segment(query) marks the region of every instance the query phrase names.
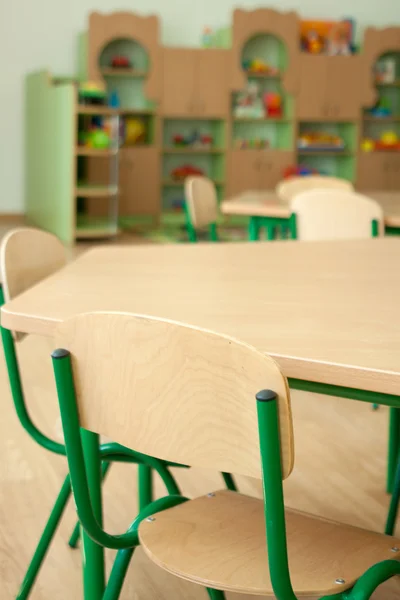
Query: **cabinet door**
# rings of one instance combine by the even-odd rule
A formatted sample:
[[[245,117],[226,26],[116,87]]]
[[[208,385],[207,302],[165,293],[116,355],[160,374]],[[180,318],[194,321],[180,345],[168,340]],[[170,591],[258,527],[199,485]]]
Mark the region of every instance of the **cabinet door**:
[[[296,99],[296,107],[297,117],[302,120],[313,119],[317,119],[326,120],[328,115],[327,94],[327,60],[330,58],[326,56],[314,56],[303,53],[299,61],[300,66],[299,73],[300,78],[297,98]]]
[[[328,66],[327,94],[326,98],[328,107],[327,119],[331,120],[353,120],[361,118],[361,98],[360,94],[361,82],[361,61],[360,56],[332,56],[327,58]]]
[[[160,183],[161,185],[160,155],[158,149],[150,148],[131,148],[121,149],[120,156],[119,187],[119,212],[120,216],[131,216],[136,214],[157,216],[160,212]]]
[[[228,51],[223,49],[207,49],[198,51],[197,58],[196,72],[195,95],[193,99],[194,114],[197,116],[215,118],[224,118],[228,116],[230,102],[230,93],[228,87]]]
[[[388,177],[388,184],[386,189],[388,189],[391,191],[398,191],[400,188],[400,157],[397,153],[388,155],[386,160]]]
[[[162,115],[170,117],[181,117],[192,116],[194,111],[193,103],[195,96],[196,63],[197,51],[193,49],[181,48],[165,48],[163,52],[163,84],[162,107]]]
[[[294,153],[290,151],[269,150],[271,151],[260,151],[261,156],[260,179],[260,187],[264,190],[272,190],[282,180],[285,169],[295,163]]]
[[[388,160],[391,158],[387,156],[387,153],[377,153],[364,153],[359,155],[357,163],[357,187],[362,190],[366,191],[387,190],[389,185],[388,176]]]
[[[260,189],[260,184],[261,154],[259,150],[232,150],[228,156],[228,171],[227,196],[234,196],[250,190],[256,190]]]

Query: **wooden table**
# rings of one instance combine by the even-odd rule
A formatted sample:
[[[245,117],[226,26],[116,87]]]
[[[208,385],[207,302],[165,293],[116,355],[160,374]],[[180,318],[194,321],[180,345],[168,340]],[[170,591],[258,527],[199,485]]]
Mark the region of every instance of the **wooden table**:
[[[55,274],[3,306],[1,310],[2,327],[24,332],[51,336],[60,321],[77,313],[100,310],[129,311],[182,321],[237,337],[274,356],[288,377],[291,387],[354,399],[400,407],[400,269],[400,240],[392,237],[358,241],[250,243],[123,247],[101,247],[91,250]],[[395,466],[400,436],[400,421],[394,416],[392,420],[391,474]],[[86,569],[102,569],[101,551],[89,552],[91,541],[85,536]],[[100,600],[100,595],[85,584],[85,598]],[[93,446],[92,469],[98,472],[96,450]],[[94,478],[92,485],[100,485],[99,479]],[[392,408],[392,415],[400,412]]]
[[[259,229],[262,224],[266,227],[267,239],[274,239],[275,227],[287,228],[291,212],[288,202],[279,197],[275,191],[268,191],[264,192],[256,191],[248,191],[238,196],[228,199],[221,203],[221,210],[223,214],[230,215],[241,215],[250,217],[249,226],[249,239],[258,239]],[[400,192],[387,192],[371,191],[362,193],[376,200],[382,207],[384,211],[384,220],[386,229],[390,234],[390,230],[400,228]]]

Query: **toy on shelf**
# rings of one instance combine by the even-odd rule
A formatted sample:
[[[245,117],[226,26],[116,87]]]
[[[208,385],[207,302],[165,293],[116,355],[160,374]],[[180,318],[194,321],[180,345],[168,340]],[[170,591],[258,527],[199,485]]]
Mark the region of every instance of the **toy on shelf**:
[[[393,151],[400,151],[400,139],[398,135],[393,130],[389,130],[383,133],[382,133],[379,139],[368,138],[364,138],[361,143],[361,149],[363,152],[384,151],[392,150]]]
[[[290,166],[285,169],[283,174],[283,178],[286,179],[292,177],[304,176],[317,175],[321,173],[317,169],[306,166],[294,165],[296,166]]]
[[[258,83],[253,81],[248,82],[244,91],[238,93],[235,99],[234,111],[234,116],[238,118],[244,118],[263,119],[265,115],[265,110]]]
[[[234,142],[234,147],[239,150],[246,149],[265,149],[270,147],[270,143],[269,140],[260,138],[250,139],[236,138]]]
[[[376,83],[383,83],[387,84],[390,83],[394,83],[396,78],[396,62],[394,58],[387,57],[380,60],[378,62],[375,66],[374,72],[375,78]]]
[[[392,110],[390,109],[389,102],[384,98],[380,98],[374,107],[368,111],[367,110],[368,114],[374,117],[381,118],[386,118],[392,116]]]
[[[112,58],[110,66],[113,68],[124,69],[132,68],[132,64],[130,60],[127,56],[123,55],[116,55],[112,57]]]
[[[214,44],[214,33],[213,29],[207,26],[205,27],[204,27],[201,40],[201,44],[203,48],[211,48]]]
[[[183,181],[186,177],[199,175],[200,176],[204,175],[204,171],[201,169],[190,164],[185,164],[172,170],[170,174],[171,178],[176,181]]]
[[[272,92],[268,92],[263,95],[263,99],[265,110],[265,117],[278,118],[282,117],[282,96],[278,93]]]
[[[119,95],[116,89],[111,91],[108,101],[109,106],[116,109],[121,107],[121,104]]]
[[[140,119],[132,117],[126,117],[124,121],[124,135],[123,137],[124,145],[129,146],[139,145],[145,143],[146,135],[146,127],[144,122]]]
[[[354,52],[354,22],[350,20],[334,21],[307,20],[301,21],[301,49],[307,53],[316,54],[341,55],[348,55]]]
[[[83,131],[79,132],[78,137],[78,144],[87,148],[98,149],[105,149],[109,148],[111,140],[109,132],[105,126],[96,124],[92,125],[89,131]]]
[[[80,84],[78,90],[78,98],[79,104],[84,105],[98,105],[102,106],[106,105],[107,101],[107,94],[105,85],[100,83],[96,82],[87,81]]]
[[[301,134],[298,140],[298,150],[319,151],[341,151],[345,149],[345,145],[343,139],[338,135],[321,132],[308,132]]]
[[[201,134],[197,131],[193,131],[190,135],[177,134],[173,135],[172,139],[172,143],[174,147],[190,148],[211,149],[214,140],[212,135],[206,134]]]
[[[279,70],[262,59],[256,58],[257,59],[245,60],[242,63],[242,67],[249,75],[254,74],[261,74],[269,76],[279,76]]]

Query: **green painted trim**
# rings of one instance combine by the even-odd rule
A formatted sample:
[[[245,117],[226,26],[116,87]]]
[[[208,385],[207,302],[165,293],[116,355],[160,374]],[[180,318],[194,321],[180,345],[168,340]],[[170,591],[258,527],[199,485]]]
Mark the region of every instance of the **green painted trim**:
[[[288,379],[290,388],[300,390],[316,393],[340,397],[372,403],[375,403],[400,408],[400,396],[391,394],[381,393],[365,390],[310,381],[289,377]]]

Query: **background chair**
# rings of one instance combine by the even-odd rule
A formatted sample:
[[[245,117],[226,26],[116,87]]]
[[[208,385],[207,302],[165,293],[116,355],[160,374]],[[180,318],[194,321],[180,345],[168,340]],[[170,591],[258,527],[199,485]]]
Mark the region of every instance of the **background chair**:
[[[291,202],[291,208],[295,224],[295,237],[299,240],[362,239],[383,234],[383,210],[377,202],[354,192],[326,189],[313,189],[297,194]]]
[[[400,572],[400,540],[284,508],[282,480],[290,475],[294,462],[294,445],[289,391],[286,379],[272,359],[247,345],[230,338],[169,321],[123,313],[97,313],[75,316],[58,326],[53,362],[71,476],[78,513],[83,526],[97,543],[119,550],[103,598],[109,600],[118,598],[134,548],[140,543],[151,560],[170,573],[207,587],[210,599],[225,599],[223,590],[258,595],[274,596],[279,600],[296,600],[298,594],[328,600],[368,600],[379,584]],[[127,532],[118,536],[107,534],[96,520],[88,492],[81,428],[91,435],[102,433],[124,445],[134,444],[136,450],[155,457],[205,468],[233,471],[251,477],[263,477],[264,501],[227,491],[211,492],[204,497],[188,500],[176,494],[159,499],[140,512]],[[110,396],[116,399],[112,405],[107,401]]]
[[[186,200],[185,204],[186,222],[189,239],[192,242],[196,242],[198,237],[198,230],[204,228],[208,228],[209,237],[211,241],[218,241],[217,228],[216,224],[218,219],[218,202],[215,187],[212,181],[206,177],[198,176],[193,177],[188,177],[185,181],[185,196]]]
[[[288,203],[298,194],[304,191],[315,189],[333,189],[345,191],[353,191],[354,189],[352,183],[343,179],[332,177],[317,175],[309,175],[311,176],[293,177],[283,180],[277,184],[275,190],[281,200],[282,199]]]

